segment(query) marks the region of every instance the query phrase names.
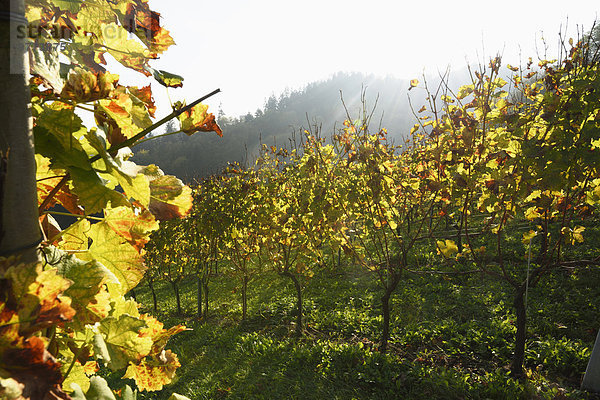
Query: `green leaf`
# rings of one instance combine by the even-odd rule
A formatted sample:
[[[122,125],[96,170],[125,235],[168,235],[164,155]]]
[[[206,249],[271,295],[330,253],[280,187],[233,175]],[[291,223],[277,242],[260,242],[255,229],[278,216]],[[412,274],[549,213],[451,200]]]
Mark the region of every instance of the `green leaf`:
[[[108,298],[104,299],[99,294],[103,284],[108,281],[119,282],[114,274],[95,260],[89,261],[83,261],[72,255],[55,248],[50,246],[44,250],[49,260],[57,260],[55,265],[59,274],[72,281],[74,283],[63,293],[72,299],[72,307],[76,310],[78,317],[76,322],[82,325],[95,323],[107,315],[98,315],[94,310],[103,310],[107,313],[110,308]]]
[[[137,400],[137,394],[138,394],[137,390],[134,392],[129,385],[125,385],[125,386],[122,390],[122,400]]]
[[[122,237],[135,247],[141,249],[145,243],[149,240],[149,236],[151,232],[159,228],[159,224],[150,212],[146,211],[139,213],[134,212],[130,207],[105,208],[105,221],[118,235]]]
[[[101,177],[111,181],[114,186],[120,185],[127,197],[134,199],[147,208],[150,201],[150,190],[148,178],[140,172],[141,168],[126,159],[132,154],[129,150],[121,149],[114,158],[108,153],[106,145],[106,139],[102,130],[92,130],[84,136],[88,144],[97,154],[101,156],[102,161],[98,160],[94,165],[98,168],[104,167],[107,173],[100,173]]]
[[[150,181],[150,187],[151,192],[150,211],[160,220],[167,220],[184,216],[191,210],[193,203],[192,191],[189,187],[185,185],[177,178],[173,176],[165,175]]]
[[[133,94],[122,92],[110,99],[103,99],[98,102],[100,109],[114,121],[120,130],[120,135],[116,135],[109,137],[109,141],[114,145],[134,136],[144,129],[153,124],[144,103],[137,99]]]
[[[72,400],[87,400],[85,395],[81,387],[76,383],[70,383],[70,387],[73,391],[74,392],[70,394]]]
[[[19,331],[24,334],[29,334],[61,322],[70,320],[76,311],[70,306],[71,302],[69,298],[63,296],[64,292],[71,286],[72,282],[58,274],[56,269],[52,268],[42,269],[40,262],[38,264],[21,264],[9,267],[4,275],[5,279],[9,280],[14,300],[18,305],[18,314],[20,322]]]
[[[69,373],[69,374],[62,384],[62,387],[66,389],[71,389],[73,384],[78,385],[81,389],[85,391],[89,390],[90,382],[88,377],[85,372],[85,367],[80,364],[79,362],[75,362]],[[61,369],[64,374],[70,365],[68,364],[63,364]]]
[[[136,249],[112,229],[108,223],[104,222],[100,222],[91,226],[88,236],[93,241],[87,253],[84,254],[80,257],[91,260],[95,260],[100,263],[114,274],[120,282],[122,294],[126,293],[137,285],[144,275],[145,268],[142,262],[142,258]]]
[[[441,241],[437,241],[437,245],[438,249],[444,256],[448,258],[452,256],[453,254],[458,253],[458,248],[454,241],[446,239],[447,240]]]
[[[94,335],[93,344],[94,352],[97,358],[103,360],[106,364],[110,363],[111,359],[109,351],[106,343],[102,334],[98,333]]]
[[[116,400],[116,399],[106,380],[98,376],[94,376],[90,378],[90,387],[85,396],[80,386],[76,383],[72,383],[71,386],[74,390],[74,392],[71,396],[73,400]]]
[[[175,88],[183,86],[183,82],[184,78],[178,75],[167,72],[162,70],[158,70],[148,67],[146,69],[151,72],[154,78],[162,85],[166,87],[173,87]]]
[[[45,128],[59,140],[60,144],[63,149],[70,149],[77,144],[77,137],[86,133],[87,129],[83,126],[81,118],[75,114],[72,106],[65,104],[56,102],[49,105],[45,105],[36,109],[37,116],[36,121],[36,125]]]
[[[113,207],[122,206],[130,206],[130,204],[123,195],[107,187],[95,171],[72,167],[68,168],[73,180],[73,191],[79,196],[79,202],[85,209],[87,214],[93,214],[102,211],[110,202]]]
[[[187,134],[191,134],[197,131],[205,122],[207,118],[208,114],[208,106],[200,103],[190,109],[177,116],[181,124],[181,130]]]
[[[37,126],[33,129],[35,141],[36,152],[50,159],[52,168],[57,168],[68,169],[74,167],[91,172],[91,165],[89,161],[88,156],[78,141],[73,138],[73,146],[63,146],[57,136],[52,134],[49,130],[41,126]]]
[[[148,49],[138,40],[128,39],[129,33],[126,29],[118,25],[114,22],[107,24],[101,24],[102,40],[103,38],[107,50],[116,60],[126,67],[133,69],[140,72],[145,72],[147,61],[151,55]]]
[[[52,3],[57,6],[60,10],[69,11],[73,13],[74,13],[78,12],[81,8],[82,6],[83,0],[53,0]]]
[[[104,320],[100,323],[99,330],[102,335],[110,360],[107,365],[114,371],[125,368],[131,362],[137,363],[150,352],[152,345],[152,339],[148,337],[142,337],[139,335],[140,329],[146,327],[145,321],[126,315],[121,315],[118,319],[111,317]]]
[[[123,173],[119,170],[116,175],[119,183],[127,197],[137,201],[145,207],[149,207],[151,196],[151,192],[150,183],[147,178],[143,174],[139,174],[134,177],[131,177]]]

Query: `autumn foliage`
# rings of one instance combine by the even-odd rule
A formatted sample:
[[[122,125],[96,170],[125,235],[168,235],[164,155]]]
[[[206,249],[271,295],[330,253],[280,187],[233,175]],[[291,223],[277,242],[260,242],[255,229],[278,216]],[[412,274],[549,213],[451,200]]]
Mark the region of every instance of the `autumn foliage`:
[[[147,0],[107,1],[74,1],[42,0],[27,2],[26,19],[38,34],[28,39],[31,62],[31,107],[33,116],[37,172],[39,217],[44,239],[39,247],[40,262],[29,264],[21,263],[17,254],[0,258],[0,393],[3,398],[24,399],[115,398],[105,381],[96,375],[99,366],[125,371],[124,378],[133,379],[139,390],[159,390],[171,381],[180,365],[177,356],[165,347],[170,336],[187,329],[181,325],[166,329],[153,317],[139,313],[137,304],[124,296],[144,277],[144,246],[160,221],[185,216],[192,207],[192,191],[175,177],[166,175],[155,165],[139,166],[130,161],[132,145],[165,120],[153,123],[156,109],[150,86],[128,86],[107,70],[109,58],[168,87],[181,87],[183,78],[151,68],[150,63],[175,43],[160,21],[160,15],[150,9]],[[205,105],[199,103],[190,108],[180,104],[170,117],[179,117],[187,135],[199,131],[221,131]],[[87,127],[81,117],[84,113],[92,116],[97,126]],[[134,393],[127,386],[122,393]]]
[[[242,279],[242,302],[245,316],[246,286],[253,272],[251,265],[268,266],[293,281],[296,291],[296,333],[302,334],[302,285],[320,268],[333,265],[331,254],[343,255],[365,268],[379,285],[382,320],[379,350],[385,352],[390,345],[390,299],[406,274],[454,276],[480,274],[504,281],[516,315],[514,353],[510,369],[514,376],[523,376],[524,351],[527,338],[526,291],[559,270],[600,265],[598,250],[580,247],[586,240],[585,225],[597,219],[600,194],[600,76],[597,57],[585,39],[570,45],[564,59],[527,64],[521,68],[503,67],[499,56],[472,73],[472,82],[453,92],[444,79],[436,89],[412,79],[410,90],[425,90],[430,101],[416,112],[417,122],[404,143],[398,147],[389,142],[386,130],[371,131],[368,110],[356,120],[346,120],[340,130],[327,140],[317,131],[305,131],[301,146],[288,150],[264,145],[260,156],[248,169],[233,165],[220,176],[198,187],[197,210],[213,209],[212,202],[218,199],[220,214],[227,218],[218,226],[222,258],[230,260],[235,274]]]

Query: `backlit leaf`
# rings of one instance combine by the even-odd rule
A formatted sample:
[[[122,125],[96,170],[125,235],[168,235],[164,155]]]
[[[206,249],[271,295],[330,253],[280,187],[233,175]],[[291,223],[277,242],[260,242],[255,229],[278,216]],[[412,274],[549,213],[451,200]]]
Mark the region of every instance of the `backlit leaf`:
[[[121,284],[121,290],[122,294],[126,293],[137,285],[142,278],[145,270],[141,257],[137,250],[124,238],[116,233],[107,222],[101,222],[91,226],[88,237],[93,241],[87,253],[83,253],[80,257],[86,260],[96,260],[114,274]]]
[[[107,350],[110,357],[108,365],[112,370],[116,370],[124,368],[131,362],[137,363],[146,355],[150,352],[152,345],[152,340],[147,337],[140,337],[139,332],[146,324],[142,321],[128,315],[121,315],[118,319],[110,317],[102,321],[98,329],[102,335]]]
[[[450,258],[454,254],[458,253],[458,248],[454,241],[447,239],[443,241],[437,241],[437,247],[439,252],[444,255],[444,257]]]
[[[151,193],[150,210],[159,220],[167,220],[184,216],[189,212],[192,207],[193,203],[192,191],[189,187],[184,185],[180,180],[173,176],[165,175],[152,180],[150,184]]]
[[[80,204],[84,207],[87,213],[91,214],[99,212],[110,203],[113,207],[130,205],[126,198],[121,194],[105,186],[104,183],[95,171],[88,171],[78,168],[69,168],[73,181],[73,187],[72,191],[78,195]]]
[[[79,103],[88,102],[107,98],[114,89],[119,76],[117,75],[99,72],[91,72],[81,68],[77,67],[70,71],[67,81],[62,90],[61,97],[73,100]]]
[[[178,117],[181,123],[181,130],[188,135],[191,135],[197,132],[202,131],[207,132],[214,131],[220,136],[222,136],[222,132],[220,128],[216,123],[214,115],[207,112],[209,106],[199,103],[192,108],[180,114]]]
[[[174,87],[172,88],[182,87],[184,78],[178,75],[174,74],[162,70],[158,70],[151,68],[147,68],[152,74],[155,79],[162,85],[166,87]]]
[[[113,22],[101,25],[101,30],[103,34],[103,39],[106,46],[107,52],[111,54],[116,60],[126,67],[133,69],[144,74],[149,75],[145,68],[147,61],[150,56],[149,50],[141,43],[137,40],[127,38],[129,34],[126,29]]]
[[[167,349],[157,356],[149,359],[145,359],[137,365],[132,363],[128,367],[124,377],[134,379],[138,387],[142,390],[154,391],[161,390],[163,386],[170,383],[174,377],[176,369],[181,366],[176,355]]]
[[[150,233],[159,227],[158,223],[150,212],[146,210],[140,214],[136,214],[130,207],[120,207],[116,208],[109,208],[105,210],[105,221],[118,235],[122,237],[140,251],[144,244],[148,242]]]
[[[64,296],[64,292],[71,286],[72,282],[57,274],[57,270],[52,268],[42,271],[41,264],[20,264],[9,268],[4,277],[10,280],[15,301],[18,303],[18,313],[20,322],[19,331],[25,336],[29,334],[56,324],[68,321],[75,315],[75,311],[71,306],[71,298]]]

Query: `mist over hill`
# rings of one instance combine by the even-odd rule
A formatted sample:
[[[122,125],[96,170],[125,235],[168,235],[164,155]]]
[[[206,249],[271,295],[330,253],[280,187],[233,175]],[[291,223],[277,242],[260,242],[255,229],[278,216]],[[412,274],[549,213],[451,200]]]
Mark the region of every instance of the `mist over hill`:
[[[360,74],[337,73],[327,80],[309,84],[301,90],[287,91],[278,96],[272,95],[265,103],[263,107],[239,117],[229,117],[219,110],[218,120],[224,133],[222,138],[212,134],[197,134],[191,137],[180,134],[155,139],[144,143],[136,149],[135,161],[140,164],[157,163],[167,174],[173,174],[189,182],[217,172],[230,162],[246,163],[256,157],[261,143],[289,148],[291,137],[298,139],[305,128],[312,132],[318,129],[323,137],[329,137],[339,129],[346,118],[357,119],[364,110],[372,115],[371,129],[386,128],[390,138],[399,145],[416,121],[408,100],[409,80]],[[422,90],[412,90],[409,97],[416,111],[425,103],[426,93]],[[179,129],[175,123],[169,123],[161,133],[169,132]],[[465,73],[453,74],[454,80],[459,76],[464,83]],[[440,81],[438,77],[430,79],[433,87]]]

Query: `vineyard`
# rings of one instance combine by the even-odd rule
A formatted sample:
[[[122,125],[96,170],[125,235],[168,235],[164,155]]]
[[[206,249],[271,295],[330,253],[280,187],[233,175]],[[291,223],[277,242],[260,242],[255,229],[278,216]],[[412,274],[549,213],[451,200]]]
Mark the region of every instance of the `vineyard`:
[[[196,318],[210,321],[210,279],[234,280],[232,293],[218,302],[240,305],[237,315],[243,326],[279,304],[264,298],[249,315],[249,293],[255,280],[288,281],[288,288],[272,297],[293,293],[293,307],[278,310],[293,318],[279,328],[293,328],[296,339],[308,335],[317,347],[337,339],[361,360],[388,355],[406,363],[407,349],[417,345],[419,352],[407,351],[415,360],[463,368],[480,363],[506,369],[506,381],[493,381],[501,387],[524,377],[546,379],[545,368],[571,389],[578,387],[593,343],[596,317],[583,310],[594,296],[577,289],[575,296],[586,305],[577,306],[577,328],[546,313],[558,305],[533,296],[569,297],[573,283],[594,280],[598,262],[596,215],[600,190],[597,165],[600,112],[597,65],[589,47],[581,43],[573,46],[563,60],[538,63],[541,69],[508,67],[514,74],[510,83],[500,78],[500,58],[492,59],[485,69],[473,72],[473,83],[453,92],[444,83],[432,89],[414,79],[410,86],[427,91],[429,102],[417,112],[419,121],[402,147],[388,144],[386,130],[371,131],[368,109],[356,119],[345,120],[343,129],[326,139],[318,130],[305,132],[302,142],[289,149],[266,146],[252,167],[233,166],[195,186],[193,209],[187,219],[170,221],[153,234],[145,255],[150,268],[146,276],[155,313],[158,309],[156,282],[170,282],[178,316],[190,307],[182,304],[182,285],[190,296],[189,280],[195,281]],[[424,302],[439,303],[431,291],[452,299],[456,291],[464,293],[465,311],[431,312],[430,317],[410,321],[424,330],[411,331],[399,321],[411,320],[413,309],[401,306],[407,295],[425,298]],[[516,396],[558,396],[567,390],[558,385],[530,391],[515,384]],[[346,299],[338,297],[337,287],[354,283],[364,287],[367,294],[350,291]],[[548,347],[570,360],[564,366],[552,365]],[[276,347],[279,339],[291,346],[289,335],[258,337]],[[464,379],[485,382],[485,373],[462,371]],[[568,330],[584,328],[588,333],[570,336],[552,325]],[[450,368],[450,386],[466,387]],[[328,313],[348,312],[348,317],[330,321]],[[334,303],[332,311],[316,303],[324,301]],[[388,378],[397,383],[403,374],[397,371]],[[383,395],[394,396],[387,381]],[[481,329],[487,322],[494,336]],[[499,397],[484,390],[480,396]],[[301,346],[287,351],[309,351]],[[462,300],[453,298],[455,308]],[[464,319],[466,326],[454,326]]]
[[[380,291],[368,272],[352,266],[342,257],[342,268],[318,270],[304,288],[305,329],[301,338],[295,337],[295,290],[289,279],[269,270],[256,277],[248,288],[247,318],[242,323],[241,283],[223,271],[211,277],[210,306],[207,317],[200,320],[196,317],[197,286],[193,277],[180,283],[182,314],[178,314],[172,286],[165,280],[153,286],[158,299],[158,314],[165,325],[184,323],[193,330],[172,337],[170,344],[182,364],[170,389],[194,399],[245,398],[268,399],[398,399],[508,399],[553,398],[594,399],[598,398],[579,390],[581,376],[589,359],[598,313],[589,303],[599,295],[594,272],[584,271],[575,277],[559,272],[551,278],[564,282],[559,290],[543,283],[528,292],[528,332],[525,359],[526,380],[513,379],[508,368],[512,355],[515,319],[507,284],[480,276],[450,280],[441,276],[427,277],[408,275],[399,283],[396,294],[391,297],[390,344],[386,354],[377,351],[381,330]],[[152,313],[152,293],[145,283],[136,290],[136,298]],[[114,374],[109,381],[118,385],[120,376]],[[147,398],[167,399],[165,392]]]
[[[10,110],[1,144],[0,293],[0,396],[11,399],[263,398],[596,398],[580,388],[600,321],[595,301],[598,297],[600,174],[600,53],[593,34],[565,42],[557,60],[537,60],[518,67],[503,64],[499,56],[471,71],[471,83],[453,90],[444,78],[435,86],[412,79],[409,90],[426,93],[426,104],[414,107],[415,124],[401,145],[390,143],[385,129],[373,129],[372,112],[365,103],[361,115],[348,115],[339,131],[322,133],[317,126],[307,130],[287,148],[264,145],[258,158],[249,165],[231,165],[221,173],[189,186],[152,164],[141,166],[131,162],[132,149],[158,127],[175,118],[182,133],[223,132],[203,101],[218,93],[218,89],[190,103],[175,101],[170,114],[156,122],[151,87],[129,86],[107,70],[106,57],[169,88],[182,87],[184,78],[149,66],[174,42],[146,0],[38,0],[9,13],[40,28],[27,49],[24,38],[3,55],[19,73],[2,73]],[[84,113],[97,124],[87,128]]]

